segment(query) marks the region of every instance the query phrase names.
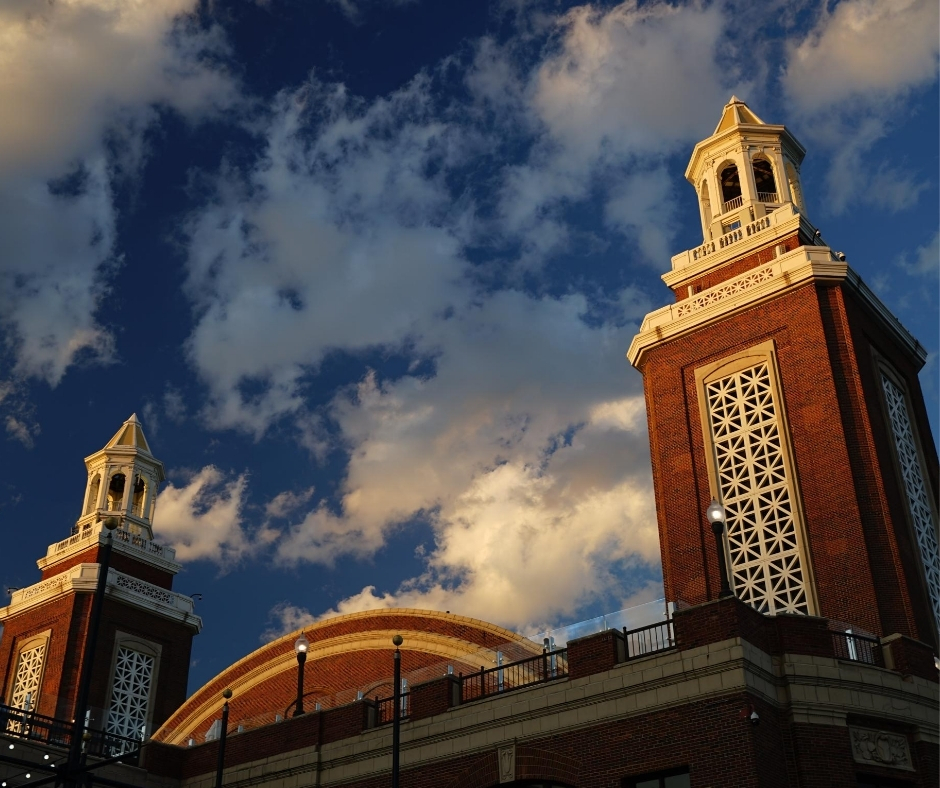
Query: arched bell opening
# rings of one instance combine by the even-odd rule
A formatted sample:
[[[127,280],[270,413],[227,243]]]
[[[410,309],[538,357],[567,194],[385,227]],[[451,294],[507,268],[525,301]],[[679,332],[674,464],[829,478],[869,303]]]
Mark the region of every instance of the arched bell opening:
[[[754,157],[753,164],[753,171],[758,201],[766,203],[777,203],[780,201],[778,195],[777,187],[772,165],[769,160],[762,156]]]
[[[729,163],[720,170],[719,179],[722,196],[722,213],[741,207],[743,202],[740,177],[738,169],[734,163]]]
[[[123,506],[124,492],[126,484],[126,478],[124,473],[115,473],[110,480],[107,492],[107,507],[108,511],[120,511]]]
[[[146,480],[139,472],[135,477],[133,490],[132,505],[132,514],[137,517],[144,517],[144,509],[146,498],[147,487]]]
[[[97,507],[100,492],[101,480],[101,474],[96,474],[89,484],[83,515],[87,515],[93,512]]]

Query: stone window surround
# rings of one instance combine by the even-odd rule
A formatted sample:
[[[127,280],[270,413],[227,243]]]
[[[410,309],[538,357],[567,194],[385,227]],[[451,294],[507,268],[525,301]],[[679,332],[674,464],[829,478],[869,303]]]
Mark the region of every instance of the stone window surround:
[[[160,676],[160,667],[162,652],[162,646],[133,634],[116,630],[109,671],[108,692],[105,700],[102,724],[106,726],[109,713],[111,707],[115,673],[117,668],[119,650],[123,648],[132,650],[146,655],[153,658],[154,662],[148,700],[146,720],[146,729],[148,737],[152,731],[152,724],[154,708],[154,701]]]
[[[718,479],[717,462],[711,431],[708,399],[705,388],[706,383],[726,377],[764,362],[768,367],[777,413],[785,471],[790,484],[792,514],[796,531],[802,565],[808,611],[810,615],[818,615],[819,608],[812,562],[807,545],[806,526],[802,503],[802,496],[793,458],[789,424],[782,389],[774,339],[768,340],[695,369],[695,381],[704,443],[710,495],[714,500],[722,501],[722,496]],[[733,569],[726,534],[723,543],[729,576],[733,588]]]
[[[923,445],[916,421],[913,417],[909,387],[888,360],[873,347],[872,354],[878,378],[876,383],[877,395],[889,439],[891,464],[894,470],[903,503],[903,519],[906,524],[910,540],[917,548],[917,554],[921,559],[917,567],[919,576],[930,602],[934,604],[923,564],[924,560],[912,515],[903,472],[898,455],[897,439],[890,415],[882,379],[887,378],[902,393],[907,409],[908,420],[917,452],[923,482],[928,491],[928,500],[935,525],[939,521],[933,492],[930,488],[930,478],[926,471],[927,465],[923,452]],[[935,626],[940,630],[940,621],[935,621]]]
[[[37,696],[34,700],[32,711],[38,707],[38,697],[41,693],[45,668],[48,663],[49,645],[52,629],[48,629],[28,637],[17,644],[16,655],[13,661],[14,668],[10,675],[12,679],[3,700],[8,705],[12,705],[15,688],[15,680],[21,656],[26,652],[41,646],[45,646],[37,686]]]

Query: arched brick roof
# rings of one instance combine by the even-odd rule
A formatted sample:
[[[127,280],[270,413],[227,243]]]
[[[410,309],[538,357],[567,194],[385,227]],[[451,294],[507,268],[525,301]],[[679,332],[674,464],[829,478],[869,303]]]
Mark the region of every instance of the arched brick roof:
[[[367,696],[391,694],[393,635],[402,634],[402,671],[412,684],[442,675],[450,663],[456,672],[470,672],[495,665],[496,650],[503,651],[507,662],[542,652],[538,645],[517,634],[487,622],[448,613],[410,609],[382,609],[334,617],[302,629],[310,641],[305,672],[305,706],[310,710],[317,701],[325,708],[354,701],[358,690]],[[214,720],[220,716],[223,689],[231,688],[230,725],[245,723],[247,727],[274,721],[275,714],[291,713],[296,695],[297,663],[293,645],[301,629],[274,640],[230,666],[193,694],[153,735],[154,740],[183,745],[191,736],[199,743]]]

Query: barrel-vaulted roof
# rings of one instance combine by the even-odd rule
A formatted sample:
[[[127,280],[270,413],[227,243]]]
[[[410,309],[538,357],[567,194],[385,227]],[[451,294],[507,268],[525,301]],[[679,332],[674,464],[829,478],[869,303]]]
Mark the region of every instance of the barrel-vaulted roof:
[[[359,691],[366,697],[390,695],[394,648],[391,638],[398,633],[405,639],[401,648],[403,676],[410,676],[412,684],[445,674],[449,665],[457,674],[495,665],[497,650],[503,653],[506,662],[542,652],[539,645],[517,634],[487,622],[448,613],[411,609],[383,609],[337,616],[284,635],[234,663],[200,688],[152,735],[155,740],[184,745],[191,737],[201,743],[213,722],[220,716],[224,689],[231,689],[230,724],[245,723],[247,727],[274,721],[277,715],[290,715],[296,696],[297,662],[293,644],[303,630],[310,642],[305,668],[304,703],[309,710],[318,702],[326,708],[354,701]]]

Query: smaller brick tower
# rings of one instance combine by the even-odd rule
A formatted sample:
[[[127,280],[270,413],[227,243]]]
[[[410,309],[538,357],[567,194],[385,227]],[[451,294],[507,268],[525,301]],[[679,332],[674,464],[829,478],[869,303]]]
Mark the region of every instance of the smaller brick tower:
[[[940,559],[938,555],[938,465],[918,376],[927,354],[838,253],[826,246],[806,215],[799,173],[805,150],[784,126],[765,123],[733,96],[712,136],[696,145],[685,175],[698,193],[704,239],[701,245],[672,257],[672,270],[663,276],[677,302],[647,315],[627,357],[643,373],[666,595],[693,605],[718,597],[718,556],[703,514],[710,499],[717,499],[728,511],[724,553],[734,594],[764,614],[790,613],[821,616],[879,636],[900,633],[936,647],[940,600]]]
[[[163,464],[152,455],[136,415],[131,415],[105,447],[85,459],[88,476],[82,512],[69,538],[49,546],[46,556],[36,561],[42,573],[40,582],[14,592],[9,605],[0,609],[3,630],[0,642],[0,703],[65,720],[73,719],[89,624],[92,599],[98,581],[100,552],[106,540],[105,518],[117,518],[96,652],[93,656],[89,705],[91,727],[135,739],[154,730],[185,700],[192,638],[201,628],[201,619],[195,615],[192,598],[171,591],[173,577],[180,569],[173,549],[154,543],[151,526],[158,487],[164,479]]]

